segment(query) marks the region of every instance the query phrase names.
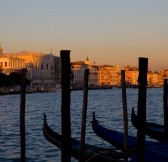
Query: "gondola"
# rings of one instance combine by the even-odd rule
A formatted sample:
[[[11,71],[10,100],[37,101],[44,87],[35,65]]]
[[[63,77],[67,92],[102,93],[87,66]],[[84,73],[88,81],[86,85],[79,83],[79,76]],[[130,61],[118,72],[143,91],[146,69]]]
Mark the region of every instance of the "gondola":
[[[145,131],[146,135],[150,136],[152,138],[161,142],[168,142],[168,129],[167,132],[163,125],[158,124],[150,122],[146,122]],[[131,117],[131,121],[132,123],[135,127],[136,128],[140,127],[139,126],[138,116],[135,114],[134,107],[132,110]]]
[[[93,113],[93,117],[91,122],[92,124],[92,128],[95,134],[109,143],[118,148],[123,148],[124,146],[124,134],[120,132],[114,130],[108,129],[99,124],[99,123],[96,119],[94,111]],[[128,147],[129,149],[133,149],[136,148],[137,139],[135,137],[129,136],[128,137]]]
[[[118,148],[123,148],[124,146],[124,134],[120,132],[112,130],[105,128],[99,124],[95,117],[95,115],[93,112],[92,126],[94,133],[109,143]],[[168,153],[167,155],[168,147],[168,143],[163,143],[151,141],[145,141],[145,162],[168,162]],[[135,149],[137,144],[137,140],[135,137],[129,136],[128,137],[128,148],[131,149]],[[132,158],[131,162],[134,161],[136,161],[136,157],[134,157],[134,159]]]
[[[94,145],[85,144],[84,161],[95,162],[123,162],[125,161],[124,158],[127,158],[131,155],[128,155],[128,152],[122,152],[122,151],[118,149],[106,148],[106,149],[94,146]],[[62,136],[59,134],[53,131],[48,125],[46,119],[46,115],[44,114],[43,132],[44,137],[51,143],[61,149],[62,147]],[[77,159],[79,159],[79,153],[80,145],[80,141],[77,140],[73,138],[71,138],[71,145],[72,143],[71,152],[71,156]]]

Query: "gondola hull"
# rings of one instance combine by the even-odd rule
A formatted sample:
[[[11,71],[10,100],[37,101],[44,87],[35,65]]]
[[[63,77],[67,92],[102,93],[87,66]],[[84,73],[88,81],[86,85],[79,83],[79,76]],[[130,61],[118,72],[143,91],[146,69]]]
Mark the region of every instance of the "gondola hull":
[[[145,144],[145,162],[168,162],[168,153],[167,155],[168,149],[168,143],[163,143],[150,141],[146,141]],[[124,146],[124,134],[113,130],[108,130],[110,129],[105,128],[98,123],[95,117],[93,115],[92,126],[94,133],[100,137],[114,146],[118,148],[123,148]],[[128,149],[136,149],[137,145],[137,140],[135,137],[129,136],[128,137]],[[136,156],[133,158],[132,158],[131,162],[136,162]]]
[[[106,149],[94,146],[94,145],[85,144],[84,161],[95,162],[123,162],[125,161],[124,158],[128,158],[128,154],[120,151],[121,150],[116,150],[109,148]],[[48,125],[46,120],[46,116],[44,114],[43,132],[44,137],[51,143],[61,149],[62,149],[62,136],[52,130]],[[71,156],[77,159],[79,159],[79,153],[80,145],[80,141],[77,140],[73,138],[71,138],[71,145],[72,143],[71,152]]]
[[[117,131],[108,129],[100,125],[98,121],[96,120],[95,115],[93,112],[92,124],[92,128],[95,134],[109,143],[118,148],[124,148],[124,134]],[[135,137],[129,136],[128,137],[128,148],[130,149],[134,149],[136,148],[137,140]]]
[[[145,129],[145,134],[156,140],[157,140],[161,142],[168,142],[168,132],[164,127],[164,126],[159,124],[148,122],[146,122]],[[131,121],[134,126],[134,127],[138,129],[139,125],[140,124],[137,116],[134,111],[134,109],[132,109],[131,117]]]

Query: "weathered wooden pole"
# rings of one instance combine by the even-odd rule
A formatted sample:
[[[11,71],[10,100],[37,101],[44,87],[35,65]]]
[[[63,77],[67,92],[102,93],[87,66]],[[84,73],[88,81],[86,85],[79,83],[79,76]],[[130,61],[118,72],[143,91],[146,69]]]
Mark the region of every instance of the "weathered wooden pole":
[[[121,70],[121,78],[122,90],[122,94],[123,108],[123,114],[124,128],[124,149],[127,149],[128,147],[128,120],[127,105],[127,101],[126,92],[125,77],[125,70]]]
[[[164,110],[164,126],[165,132],[167,132],[168,134],[168,82],[167,84],[168,80],[168,79],[164,79],[164,91],[163,102],[164,106],[163,104]]]
[[[21,84],[20,93],[21,91],[20,96],[20,138],[21,154],[21,162],[25,162],[26,150],[26,146],[25,131],[25,102],[26,96],[25,98],[26,86],[26,75],[27,69],[22,69],[21,72]]]
[[[146,93],[147,81],[148,63],[148,58],[139,58],[139,74],[138,81],[139,85],[138,104],[138,109],[137,113],[139,121],[139,127],[137,131],[137,162],[144,162],[145,160],[145,134],[146,116]]]
[[[84,158],[83,157],[84,155],[85,143],[86,127],[86,122],[87,110],[88,94],[88,83],[89,73],[89,69],[85,69],[83,87],[83,103],[82,116],[81,131],[81,140],[80,147],[79,158],[79,162],[84,162]]]
[[[70,63],[70,51],[68,50],[62,50],[60,51],[61,61],[61,79],[62,91],[61,108],[61,113],[62,119],[61,117],[62,127],[62,151],[61,158],[62,162],[70,162],[71,160],[71,128],[70,111],[70,72],[71,68]]]

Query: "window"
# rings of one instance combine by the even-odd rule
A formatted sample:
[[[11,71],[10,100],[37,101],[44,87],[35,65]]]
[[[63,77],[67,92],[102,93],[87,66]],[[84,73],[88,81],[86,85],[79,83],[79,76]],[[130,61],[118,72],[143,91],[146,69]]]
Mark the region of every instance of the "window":
[[[7,62],[5,62],[5,67],[7,67]]]
[[[43,69],[43,64],[41,64],[41,69]]]

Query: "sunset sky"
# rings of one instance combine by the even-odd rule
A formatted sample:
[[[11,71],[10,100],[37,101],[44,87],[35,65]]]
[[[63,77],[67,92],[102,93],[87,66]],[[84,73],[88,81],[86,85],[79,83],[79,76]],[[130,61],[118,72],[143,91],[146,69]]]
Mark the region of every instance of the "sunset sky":
[[[149,57],[149,70],[159,70],[162,68],[168,68],[168,0],[87,0],[7,0],[1,0],[0,5],[0,41],[5,53],[8,52],[17,52],[25,50],[37,52],[49,53],[52,49],[53,53],[59,56],[60,50],[66,49],[71,51],[71,61],[85,60],[88,55],[92,64],[94,61],[98,64],[107,64],[114,65],[119,64],[121,68],[128,65],[133,66],[138,66],[138,57]]]

